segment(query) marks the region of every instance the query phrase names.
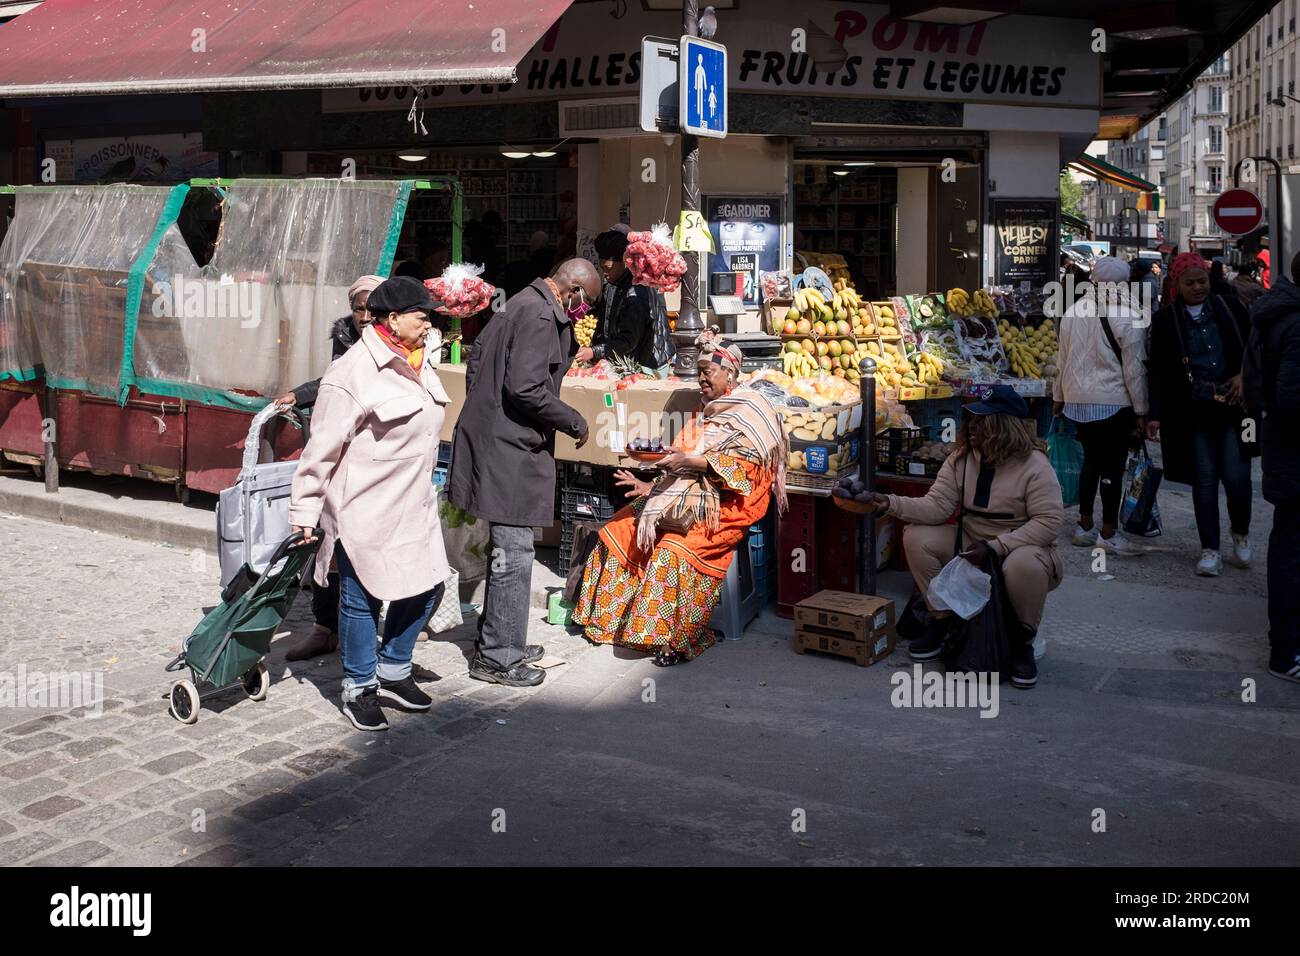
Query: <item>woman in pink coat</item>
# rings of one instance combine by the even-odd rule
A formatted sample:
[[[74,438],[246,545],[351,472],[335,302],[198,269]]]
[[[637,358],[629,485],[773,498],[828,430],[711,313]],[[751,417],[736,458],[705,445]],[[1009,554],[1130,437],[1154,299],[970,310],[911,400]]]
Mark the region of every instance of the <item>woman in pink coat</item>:
[[[331,365],[320,383],[309,439],[293,481],[289,523],[311,536],[318,526],[323,538],[315,569],[316,582],[323,585],[332,560],[336,558],[340,577],[339,637],[345,676],[342,693],[344,714],[360,730],[385,730],[388,726],[380,704],[423,712],[433,703],[411,677],[411,660],[418,633],[435,608],[450,573],[440,527],[432,477],[448,397],[433,370],[440,334],[430,335],[435,303],[421,282],[404,276],[386,280],[372,292],[366,306],[375,321],[363,331],[359,343]],[[376,653],[377,618],[383,601],[390,601],[381,646]]]

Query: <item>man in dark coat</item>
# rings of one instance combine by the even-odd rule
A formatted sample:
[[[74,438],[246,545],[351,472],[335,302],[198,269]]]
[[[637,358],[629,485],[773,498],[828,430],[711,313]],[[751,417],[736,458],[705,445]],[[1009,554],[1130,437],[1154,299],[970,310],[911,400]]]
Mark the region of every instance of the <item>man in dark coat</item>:
[[[571,259],[561,265],[552,278],[537,279],[511,299],[475,341],[466,374],[466,400],[456,425],[448,492],[451,503],[490,523],[491,556],[476,653],[469,676],[514,687],[540,685],[546,672],[529,664],[542,656],[542,647],[526,645],[533,553],[533,527],[553,522],[555,481],[554,436],[558,430],[585,444],[589,426],[580,413],[559,400],[560,386],[576,351],[573,324],[600,295],[600,276],[586,259]]]
[[[1259,421],[1262,450],[1263,495],[1275,508],[1267,558],[1271,652],[1268,672],[1280,678],[1300,682],[1300,284],[1300,253],[1291,262],[1291,279],[1279,277],[1271,291],[1257,299],[1251,310],[1252,330],[1246,351],[1243,385],[1248,409]]]
[[[634,285],[632,274],[622,259],[628,244],[629,227],[620,224],[597,236],[594,243],[604,278],[601,302],[601,321],[591,346],[580,349],[576,357],[577,361],[586,363],[616,356],[633,360],[642,367],[666,378],[675,352],[671,338],[665,301],[662,292],[642,285]]]

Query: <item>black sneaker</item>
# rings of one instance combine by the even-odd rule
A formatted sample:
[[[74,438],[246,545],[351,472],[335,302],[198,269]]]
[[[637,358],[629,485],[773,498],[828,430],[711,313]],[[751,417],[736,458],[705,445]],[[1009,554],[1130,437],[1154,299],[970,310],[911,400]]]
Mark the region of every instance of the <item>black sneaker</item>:
[[[1014,687],[1021,689],[1029,689],[1035,686],[1037,681],[1037,670],[1032,643],[1027,643],[1013,648],[1011,652],[1011,682]]]
[[[930,626],[925,632],[910,641],[908,649],[909,658],[916,662],[924,662],[933,660],[939,657],[942,653],[947,633],[946,627]]]
[[[1275,654],[1270,654],[1269,674],[1284,680],[1300,683],[1300,654]]]
[[[470,665],[469,676],[475,679],[515,687],[533,687],[542,683],[546,675],[545,670],[529,666],[524,662],[507,669],[498,668],[476,655]]]
[[[390,728],[380,706],[377,686],[367,686],[355,700],[344,704],[343,713],[359,731],[384,731]]]
[[[545,648],[541,645],[526,645],[523,658],[522,663],[527,664],[531,664],[542,659],[545,655]]]
[[[427,711],[431,706],[433,700],[417,686],[412,675],[398,681],[386,681],[380,677],[378,694],[381,704],[390,704],[410,711]]]

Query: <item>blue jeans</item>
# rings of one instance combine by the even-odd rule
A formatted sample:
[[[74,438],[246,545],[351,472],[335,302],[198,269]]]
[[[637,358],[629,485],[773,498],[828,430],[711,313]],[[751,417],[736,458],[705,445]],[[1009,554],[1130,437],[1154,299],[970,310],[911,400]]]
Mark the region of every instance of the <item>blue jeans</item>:
[[[1192,436],[1192,451],[1195,473],[1193,485],[1194,512],[1202,549],[1220,549],[1219,484],[1223,485],[1227,499],[1230,528],[1234,533],[1245,535],[1249,532],[1252,493],[1249,461],[1242,452],[1238,439],[1238,426],[1235,420],[1213,413],[1193,429]]]
[[[444,587],[441,583],[433,590],[389,603],[381,646],[376,649],[379,613],[383,602],[369,594],[362,584],[339,541],[335,547],[339,576],[340,593],[338,627],[340,648],[344,671],[343,700],[349,702],[355,699],[365,687],[377,684],[380,678],[387,681],[401,680],[410,675],[413,651],[420,631],[436,607]]]

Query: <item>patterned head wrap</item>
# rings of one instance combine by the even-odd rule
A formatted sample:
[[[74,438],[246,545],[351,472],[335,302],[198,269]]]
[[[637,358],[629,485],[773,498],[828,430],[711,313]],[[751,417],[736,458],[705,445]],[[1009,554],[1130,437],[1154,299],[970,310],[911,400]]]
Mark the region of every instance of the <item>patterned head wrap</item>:
[[[371,292],[386,280],[383,277],[375,275],[366,275],[357,279],[351,286],[348,291],[348,297],[349,303],[353,302],[358,294],[364,292],[368,293]]]
[[[1207,266],[1202,256],[1196,253],[1189,252],[1180,254],[1173,259],[1169,271],[1169,279],[1171,292],[1176,298],[1180,298],[1178,285],[1181,276],[1189,270],[1206,270]]]
[[[719,337],[717,328],[713,327],[704,330],[695,340],[695,344],[700,347],[699,363],[710,362],[732,371],[738,376],[742,371],[743,354],[737,346],[724,344]]]

